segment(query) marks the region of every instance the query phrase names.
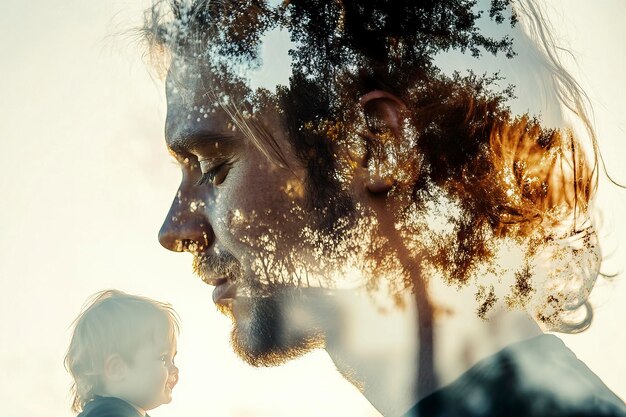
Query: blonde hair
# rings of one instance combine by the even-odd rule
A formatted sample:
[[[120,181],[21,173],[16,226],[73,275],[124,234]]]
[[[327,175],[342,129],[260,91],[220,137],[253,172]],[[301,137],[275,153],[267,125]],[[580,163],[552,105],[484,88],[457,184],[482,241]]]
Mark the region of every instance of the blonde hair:
[[[70,389],[72,397],[71,411],[78,413],[102,388],[102,375],[106,358],[113,353],[120,354],[127,363],[132,365],[134,354],[141,345],[149,341],[156,342],[161,331],[165,330],[170,342],[175,341],[180,331],[180,318],[169,303],[160,302],[146,297],[128,294],[113,288],[94,293],[83,306],[81,312],[71,325],[73,329],[71,341],[64,360],[65,367],[74,379]]]

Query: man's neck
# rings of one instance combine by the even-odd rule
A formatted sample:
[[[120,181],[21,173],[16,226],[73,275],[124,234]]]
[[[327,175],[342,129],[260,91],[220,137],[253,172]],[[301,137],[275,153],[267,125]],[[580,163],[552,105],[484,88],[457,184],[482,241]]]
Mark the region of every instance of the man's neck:
[[[339,319],[334,322],[340,327],[326,334],[334,335],[326,339],[326,350],[341,374],[349,381],[385,416],[398,416],[411,407],[415,398],[415,386],[417,371],[417,339],[408,335],[417,335],[416,308],[409,300],[402,310],[394,304],[383,306],[372,300],[366,292],[347,293],[345,298],[338,297],[337,315]]]
[[[522,312],[504,310],[493,314],[491,320],[484,320],[476,316],[476,306],[467,301],[468,291],[452,289],[456,294],[447,298],[446,313],[437,312],[434,316],[433,329],[433,367],[435,375],[430,376],[435,383],[430,391],[418,392],[419,358],[419,341],[417,323],[417,309],[412,294],[407,293],[403,299],[404,308],[389,305],[385,313],[364,292],[346,296],[346,300],[339,299],[339,314],[341,318],[336,323],[340,328],[327,332],[332,335],[326,342],[326,349],[341,374],[358,388],[373,406],[386,417],[399,417],[421,399],[438,389],[452,382],[481,360],[496,353],[508,345],[541,334],[540,329],[528,315]]]

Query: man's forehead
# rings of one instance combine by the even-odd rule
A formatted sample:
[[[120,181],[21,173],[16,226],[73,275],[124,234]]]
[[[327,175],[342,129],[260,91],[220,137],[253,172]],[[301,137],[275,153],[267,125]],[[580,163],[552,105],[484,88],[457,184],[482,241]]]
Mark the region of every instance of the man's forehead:
[[[223,146],[235,141],[237,136],[232,123],[228,122],[222,113],[208,113],[198,106],[192,108],[169,111],[166,121],[165,132],[166,142],[169,150],[177,154],[184,154],[192,151],[209,143]]]
[[[166,89],[166,95],[168,106],[168,111],[173,110],[179,111],[191,109],[195,106],[200,105],[209,105],[207,92],[214,87],[206,85],[206,80],[202,78],[201,73],[191,74],[192,69],[185,69],[184,73],[172,67],[168,72],[165,85]]]
[[[227,151],[235,146],[244,145],[245,139],[236,128],[232,119],[221,107],[208,99],[204,101],[199,99],[191,102],[177,98],[177,94],[173,93],[168,96],[168,109],[165,127],[165,137],[168,150],[176,157],[185,157],[199,149],[208,150],[209,145],[214,152]]]
[[[202,88],[203,84],[200,78],[187,75],[180,77],[180,70],[170,69],[166,81],[167,115],[165,127],[166,140],[169,146],[175,148],[184,138],[197,136],[198,133],[213,134],[223,133],[228,127],[217,97],[206,93]]]
[[[166,142],[170,151],[176,154],[183,155],[193,150],[194,146],[203,147],[207,144],[219,146],[223,149],[232,145],[242,145],[247,137],[241,131],[249,128],[249,123],[267,123],[273,127],[276,123],[276,109],[262,105],[256,109],[254,105],[256,95],[251,93],[249,86],[226,71],[207,70],[205,66],[195,66],[190,64],[182,67],[179,65],[170,67],[166,80],[167,112],[165,127]],[[243,129],[241,123],[246,125]]]

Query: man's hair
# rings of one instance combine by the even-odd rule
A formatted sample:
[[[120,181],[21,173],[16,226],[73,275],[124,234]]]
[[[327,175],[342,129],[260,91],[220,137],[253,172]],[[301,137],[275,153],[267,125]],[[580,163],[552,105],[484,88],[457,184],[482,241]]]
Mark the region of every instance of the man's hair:
[[[514,96],[510,87],[494,93],[499,76],[445,75],[435,66],[433,58],[439,52],[454,49],[479,57],[482,52],[515,56],[514,39],[506,36],[498,40],[484,35],[476,24],[481,15],[473,10],[476,0],[447,0],[420,2],[409,0],[288,0],[273,8],[264,0],[228,1],[230,0],[158,1],[147,12],[143,33],[154,51],[164,52],[182,61],[192,61],[210,73],[209,89],[229,85],[245,90],[227,63],[257,63],[261,37],[267,30],[277,27],[289,30],[293,44],[291,85],[278,87],[274,96],[267,91],[247,92],[242,95],[252,103],[266,102],[279,108],[293,148],[308,171],[308,190],[312,201],[323,201],[328,211],[340,213],[349,205],[344,198],[333,200],[333,194],[339,189],[334,149],[343,138],[359,136],[353,126],[366,124],[352,106],[360,95],[379,88],[397,96],[408,106],[408,120],[416,135],[411,151],[420,155],[420,162],[412,172],[412,201],[405,209],[424,213],[430,202],[442,193],[456,201],[459,215],[451,220],[453,240],[434,239],[425,254],[427,263],[445,273],[451,284],[464,285],[477,273],[480,265],[493,259],[498,248],[497,239],[506,238],[525,243],[528,251],[507,304],[524,305],[532,291],[530,260],[548,246],[553,249],[553,257],[585,263],[576,269],[578,276],[555,277],[566,284],[553,286],[536,317],[554,329],[573,333],[586,329],[593,315],[587,296],[599,272],[600,258],[596,234],[588,214],[597,183],[598,144],[587,111],[587,96],[562,66],[545,17],[532,0],[491,0],[487,12],[498,25],[508,20],[513,27],[521,20],[537,48],[538,66],[548,73],[559,105],[572,111],[581,121],[591,145],[586,148],[581,136],[572,131],[543,127],[538,117],[512,115],[505,102]],[[277,161],[284,160],[262,128],[241,129],[263,152]],[[562,316],[583,308],[584,318],[570,322]],[[367,137],[363,137],[369,156],[381,150]],[[493,301],[492,292],[486,290],[479,314]],[[227,111],[237,125],[247,124],[233,108]]]
[[[71,410],[79,413],[89,401],[102,391],[102,378],[106,357],[115,353],[120,355],[129,365],[133,364],[135,352],[145,343],[156,343],[158,335],[165,334],[171,342],[175,341],[180,331],[179,318],[170,304],[157,301],[146,297],[128,294],[114,289],[108,289],[96,293],[89,298],[76,319],[72,322],[73,330],[71,341],[64,360],[65,367],[73,379],[71,388],[72,398]]]

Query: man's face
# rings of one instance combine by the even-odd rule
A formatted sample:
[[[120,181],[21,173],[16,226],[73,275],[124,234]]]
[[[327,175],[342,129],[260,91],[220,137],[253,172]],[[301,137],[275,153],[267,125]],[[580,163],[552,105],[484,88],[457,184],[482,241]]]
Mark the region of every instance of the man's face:
[[[315,324],[307,319],[297,325],[285,318],[325,293],[318,285],[332,266],[327,256],[322,263],[323,251],[315,242],[324,238],[316,234],[317,216],[307,208],[306,171],[293,153],[275,114],[267,113],[256,115],[257,119],[273,137],[289,165],[289,170],[273,162],[243,134],[241,126],[235,126],[227,112],[199,88],[190,87],[186,97],[170,78],[167,89],[168,111],[166,125],[166,140],[170,153],[178,160],[183,173],[181,183],[159,234],[160,243],[168,250],[193,253],[195,270],[206,283],[216,286],[212,298],[220,310],[231,317],[234,325],[232,339],[236,351],[247,361],[254,364],[273,364],[282,362],[299,353],[321,345],[321,335]]]

